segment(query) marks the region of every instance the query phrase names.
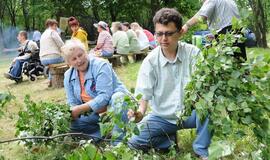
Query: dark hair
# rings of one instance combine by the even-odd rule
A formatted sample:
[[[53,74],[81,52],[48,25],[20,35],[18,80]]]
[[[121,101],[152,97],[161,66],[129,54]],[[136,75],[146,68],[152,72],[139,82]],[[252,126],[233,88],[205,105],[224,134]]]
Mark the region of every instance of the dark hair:
[[[70,17],[69,16],[68,21],[69,26],[78,26],[79,24],[78,20],[74,17]]]
[[[28,39],[27,32],[25,31],[20,31],[19,34],[20,35],[24,37],[26,39]]]
[[[118,30],[122,31],[122,26],[121,23],[118,27]]]
[[[47,19],[45,25],[47,27],[53,26],[54,24],[58,25],[58,22],[54,19]]]
[[[153,22],[155,26],[157,22],[158,23],[165,25],[169,25],[167,24],[171,22],[175,23],[175,25],[177,29],[181,29],[182,25],[182,20],[183,22],[181,14],[175,9],[171,8],[163,8],[156,12],[156,13],[153,19]]]
[[[128,22],[125,22],[121,24],[125,26],[129,28],[130,28],[130,24]]]

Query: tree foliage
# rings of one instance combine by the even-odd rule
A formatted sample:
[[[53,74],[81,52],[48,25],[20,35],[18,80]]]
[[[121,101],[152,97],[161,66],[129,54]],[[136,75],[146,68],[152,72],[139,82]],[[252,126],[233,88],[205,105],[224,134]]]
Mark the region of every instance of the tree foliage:
[[[190,115],[193,108],[203,122],[208,116],[210,123],[210,128],[214,136],[214,141],[222,139],[226,145],[226,137],[232,135],[236,140],[245,136],[248,128],[252,129],[257,141],[258,150],[262,152],[261,156],[267,159],[270,157],[269,153],[270,133],[270,78],[270,67],[269,59],[267,59],[262,55],[250,60],[246,62],[240,61],[232,56],[234,51],[239,51],[239,47],[232,47],[236,40],[243,41],[243,38],[237,39],[233,34],[219,35],[219,43],[213,42],[212,47],[203,50],[203,58],[198,61],[197,68],[190,81],[186,88],[185,109],[185,116]],[[237,28],[242,27],[235,20]],[[223,146],[225,145],[217,145],[214,147]]]

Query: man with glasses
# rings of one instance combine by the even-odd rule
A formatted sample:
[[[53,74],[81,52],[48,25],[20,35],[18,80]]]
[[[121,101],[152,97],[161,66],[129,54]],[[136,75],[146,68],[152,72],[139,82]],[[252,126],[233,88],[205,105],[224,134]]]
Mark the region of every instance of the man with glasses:
[[[179,42],[179,39],[182,35],[182,17],[177,10],[168,8],[163,8],[157,12],[153,19],[156,33],[155,32],[156,38],[160,45],[152,51],[144,60],[140,68],[138,76],[135,94],[142,94],[139,109],[136,111],[129,110],[127,114],[129,118],[135,117],[135,120],[140,121],[144,128],[140,132],[140,134],[132,137],[129,142],[129,146],[132,148],[147,150],[153,148],[162,150],[167,149],[171,146],[175,138],[177,130],[187,128],[197,128],[197,136],[193,143],[194,152],[203,159],[207,159],[208,155],[208,145],[209,147],[211,137],[208,130],[208,119],[201,123],[194,110],[191,115],[187,120],[177,123],[178,119],[176,114],[181,112],[184,108],[183,102],[184,94],[184,89],[190,79],[195,67],[196,59],[200,58],[200,50],[196,47],[190,44]],[[149,102],[152,110],[142,120],[142,117],[145,115],[147,108]]]

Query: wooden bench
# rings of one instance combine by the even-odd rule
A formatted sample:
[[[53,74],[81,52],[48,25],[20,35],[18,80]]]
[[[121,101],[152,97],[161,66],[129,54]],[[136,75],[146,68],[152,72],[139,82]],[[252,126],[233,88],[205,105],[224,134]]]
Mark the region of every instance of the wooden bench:
[[[64,63],[60,63],[56,64],[52,64],[48,65],[50,73],[51,73],[52,77],[52,87],[56,88],[60,88],[64,86],[64,75],[65,71],[69,69],[69,68],[68,64]]]
[[[135,59],[137,61],[143,60],[148,54],[149,53],[151,52],[140,52],[138,53],[134,53]]]
[[[122,65],[121,60],[120,62],[121,55],[114,54],[112,57],[101,57],[108,60],[112,65],[112,67],[117,67]]]
[[[88,46],[90,51],[92,48],[95,48],[97,41],[88,41]]]

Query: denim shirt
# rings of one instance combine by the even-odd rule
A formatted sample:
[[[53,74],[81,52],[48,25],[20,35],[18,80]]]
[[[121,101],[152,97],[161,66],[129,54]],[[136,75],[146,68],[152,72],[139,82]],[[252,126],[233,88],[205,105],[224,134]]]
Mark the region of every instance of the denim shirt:
[[[88,56],[89,64],[87,71],[84,76],[85,80],[84,86],[87,94],[93,98],[91,101],[86,102],[92,110],[96,112],[99,109],[109,104],[110,99],[115,92],[127,92],[127,90],[120,80],[119,80],[117,76],[113,70],[110,64],[105,61],[98,58],[92,56]],[[78,70],[72,67],[65,72],[64,83],[67,99],[67,103],[72,107],[78,105],[83,104],[83,102],[80,95],[81,95],[80,81],[79,79]]]

